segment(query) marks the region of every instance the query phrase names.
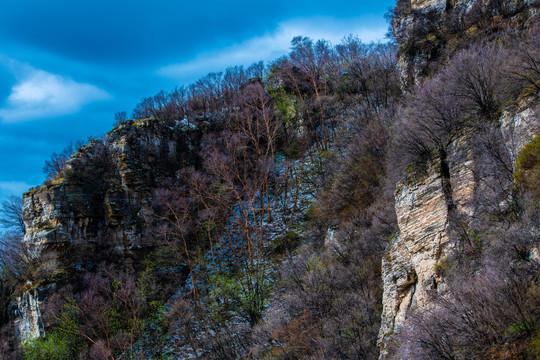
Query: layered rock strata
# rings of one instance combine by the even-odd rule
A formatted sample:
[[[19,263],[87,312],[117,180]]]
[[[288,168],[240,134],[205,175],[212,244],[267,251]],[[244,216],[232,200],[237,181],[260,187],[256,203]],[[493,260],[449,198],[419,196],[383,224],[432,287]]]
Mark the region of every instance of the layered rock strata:
[[[472,134],[464,133],[457,137],[448,148],[445,161],[447,166],[443,165],[439,158],[434,159],[423,176],[409,177],[398,183],[395,194],[395,206],[399,231],[392,239],[383,258],[382,267],[384,285],[383,292],[383,309],[379,340],[381,359],[386,359],[394,336],[407,324],[408,316],[417,311],[423,311],[433,306],[433,300],[445,293],[447,289],[441,269],[445,266],[446,260],[459,245],[459,233],[467,233],[469,227],[483,210],[476,199],[476,193],[482,189],[484,179],[479,178],[482,166],[474,156],[474,147]],[[509,158],[514,162],[519,151],[540,131],[540,110],[537,100],[531,98],[520,101],[516,107],[503,112],[500,129]],[[500,189],[501,194],[508,189]]]
[[[71,281],[86,270],[107,259],[126,268],[131,268],[136,265],[136,260],[146,247],[145,230],[152,225],[146,214],[151,212],[153,201],[153,192],[165,178],[175,176],[177,171],[184,167],[196,165],[198,151],[192,147],[197,145],[200,132],[181,121],[163,121],[145,118],[136,122],[130,121],[114,129],[102,140],[91,140],[89,144],[74,154],[56,178],[48,181],[43,185],[24,194],[23,212],[26,230],[24,241],[39,261],[38,273],[41,279],[39,284],[28,283],[13,312],[17,331],[21,340],[34,338],[44,334],[39,306],[47,295],[37,296],[36,292],[45,285],[53,285],[58,282]]]

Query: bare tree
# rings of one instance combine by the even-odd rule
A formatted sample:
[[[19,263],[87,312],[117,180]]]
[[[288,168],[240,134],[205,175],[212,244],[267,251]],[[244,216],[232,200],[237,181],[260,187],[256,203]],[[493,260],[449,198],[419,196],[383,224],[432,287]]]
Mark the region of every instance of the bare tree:
[[[73,154],[79,150],[85,143],[81,141],[72,141],[59,153],[54,152],[51,156],[50,160],[45,161],[42,171],[46,175],[47,179],[52,179],[56,177],[59,172],[63,170],[65,165],[71,156]]]
[[[394,128],[395,133],[394,138],[398,147],[403,150],[398,154],[399,160],[403,165],[425,162],[430,155],[430,151],[434,148],[444,157],[447,149],[452,140],[451,135],[457,128],[463,124],[465,114],[467,114],[467,108],[464,103],[447,91],[445,83],[439,75],[428,80],[413,94],[404,101],[408,106],[399,110],[396,116],[398,123]]]
[[[0,205],[0,226],[4,227],[5,229],[15,231],[24,234],[25,230],[25,226],[23,216],[23,200],[21,196],[11,195],[8,199],[3,201]]]
[[[124,111],[119,111],[121,112],[116,112],[114,115],[114,119],[113,126],[115,127],[123,124],[127,119],[127,113]]]
[[[5,360],[17,360],[21,358],[20,350],[17,347],[17,339],[14,332],[14,327],[9,324],[4,326],[0,330],[0,359]]]
[[[231,215],[231,221],[240,232],[240,237],[245,243],[250,262],[253,266],[255,251],[254,246],[258,245],[262,251],[264,235],[263,231],[264,219],[268,214],[271,204],[267,195],[271,184],[273,164],[270,159],[258,158],[251,152],[248,134],[240,132],[234,133],[226,131],[214,138],[207,137],[206,141],[208,145],[205,150],[206,161],[205,166],[218,182],[205,190],[206,196],[212,199],[228,210]],[[215,191],[218,183],[220,191]]]
[[[336,48],[343,61],[340,87],[342,92],[351,95],[358,95],[368,107],[379,113],[390,104],[391,99],[395,99],[400,95],[399,78],[395,57],[396,49],[395,45],[391,44],[363,44],[357,37],[349,36],[339,45]]]
[[[154,101],[155,100],[151,97],[144,97],[135,107],[133,111],[132,118],[135,119],[144,119],[148,118],[155,117],[156,113],[156,111]]]
[[[19,196],[11,195],[8,199],[3,201],[0,205],[0,226],[4,227],[5,229],[15,231],[24,234],[25,230],[25,226],[23,218],[23,199]]]
[[[259,62],[254,63],[247,68],[246,71],[246,76],[248,77],[248,81],[250,79],[257,78],[262,80],[264,76],[264,74],[265,66],[263,61],[259,61]]]
[[[198,281],[194,270],[197,265],[196,258],[200,257],[204,249],[201,247],[205,245],[200,243],[195,218],[197,214],[197,200],[193,195],[191,189],[175,184],[169,183],[154,192],[156,206],[158,210],[154,215],[157,220],[163,224],[156,230],[157,240],[160,246],[168,249],[171,253],[174,262],[186,262],[190,275],[193,299],[197,305],[198,297]]]
[[[301,72],[307,81],[302,85],[314,94],[314,104],[316,116],[307,114],[311,124],[316,130],[316,139],[322,150],[327,150],[330,137],[329,124],[327,124],[327,118],[323,103],[330,89],[329,77],[335,57],[335,53],[333,49],[327,41],[319,40],[314,45],[312,40],[306,37],[296,36],[292,41],[292,46],[293,50],[290,55],[290,60],[294,66]]]
[[[510,62],[513,56],[499,45],[492,43],[488,43],[474,46],[457,54],[443,72],[443,80],[449,85],[447,91],[455,97],[455,101],[462,101],[473,110],[477,110],[486,120],[494,120],[503,102],[515,95],[518,90],[514,84],[508,80]]]
[[[9,281],[25,281],[33,278],[32,277],[31,262],[34,260],[21,241],[22,241],[22,235],[18,232],[6,232],[1,234],[0,235],[0,266],[10,277]]]
[[[213,112],[217,112],[217,110],[221,108],[222,104],[220,101],[223,93],[223,73],[219,72],[217,73],[210,73],[195,82],[189,86],[189,91],[190,95],[189,100],[190,108],[204,117]]]
[[[174,114],[177,119],[182,119],[187,117],[189,122],[187,106],[188,96],[189,96],[188,91],[184,86],[176,86],[169,94],[170,102],[172,102],[175,110],[175,114]]]
[[[96,273],[87,273],[84,278],[83,291],[74,294],[73,288],[69,285],[57,291],[49,298],[44,306],[44,318],[50,325],[55,327],[58,333],[74,338],[79,337],[81,341],[89,345],[91,358],[116,360],[133,357],[138,355],[142,358],[137,342],[141,339],[143,332],[143,321],[149,308],[144,298],[137,287],[136,280],[132,274],[117,271],[111,266],[101,265]],[[97,355],[106,355],[101,358]]]
[[[540,90],[540,26],[534,26],[530,31],[522,42],[518,42],[517,50],[517,67],[513,72],[516,77],[534,88],[538,91]]]
[[[275,110],[272,98],[266,94],[263,84],[259,80],[254,80],[249,84],[245,85],[241,92],[241,96],[239,104],[242,108],[232,113],[228,120],[227,127],[232,131],[237,131],[246,135],[249,139],[249,143],[251,150],[261,157],[272,157],[276,154],[277,138],[281,129],[281,124],[275,116]]]

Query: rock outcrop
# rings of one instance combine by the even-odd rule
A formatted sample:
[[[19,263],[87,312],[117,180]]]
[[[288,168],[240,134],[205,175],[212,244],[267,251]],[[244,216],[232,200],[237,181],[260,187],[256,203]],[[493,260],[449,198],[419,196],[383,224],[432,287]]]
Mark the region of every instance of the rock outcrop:
[[[470,219],[473,212],[474,174],[471,148],[465,134],[450,145],[446,160],[448,165],[449,173],[445,173],[440,159],[434,159],[422,178],[408,178],[398,184],[395,195],[395,204],[399,233],[392,240],[383,259],[382,265],[384,286],[383,299],[383,310],[380,333],[380,340],[383,357],[386,352],[386,346],[394,333],[404,325],[409,313],[428,306],[433,298],[445,291],[445,283],[438,270],[456,245],[452,240],[452,233],[459,230],[456,226],[463,226],[462,221]]]
[[[478,198],[478,194],[485,190],[482,160],[475,156],[475,144],[470,130],[455,136],[445,155],[445,159],[434,155],[426,171],[421,175],[416,171],[396,185],[395,206],[399,231],[392,239],[383,258],[382,268],[384,285],[382,318],[379,339],[381,359],[386,359],[394,337],[407,323],[408,317],[414,312],[427,310],[433,305],[433,300],[447,291],[443,270],[447,264],[446,259],[458,248],[460,233],[466,236],[470,227],[484,209]],[[470,36],[471,12],[489,8],[493,13],[483,13],[486,17],[494,16],[500,23],[502,11],[508,22],[518,23],[522,26],[536,20],[540,1],[534,0],[504,2],[505,8],[498,8],[490,1],[462,0],[453,1],[431,0],[412,0],[407,8],[402,8],[393,21],[394,32],[400,45],[399,60],[403,86],[408,87],[433,71],[439,66],[441,49],[451,52],[459,49],[449,49],[448,42],[451,37],[464,39]],[[525,96],[503,112],[497,132],[504,143],[503,147],[511,163],[515,164],[518,153],[540,130],[540,110],[537,98]],[[501,195],[512,186],[511,180],[499,189]],[[451,30],[446,27],[450,18],[459,25]],[[481,26],[490,27],[487,19]],[[506,206],[502,200],[497,206]]]
[[[473,41],[480,38],[486,40],[511,23],[513,28],[524,28],[536,21],[540,4],[540,0],[511,0],[507,1],[481,0],[400,0],[395,10],[395,16],[391,23],[396,39],[400,45],[398,57],[402,82],[407,87],[415,83],[421,78],[430,74],[440,66],[444,57],[466,45],[469,40]]]
[[[512,162],[514,165],[520,151],[536,134],[540,133],[540,125],[538,117],[540,113],[540,104],[532,98],[525,98],[518,102],[515,108],[504,111],[501,117],[501,129],[506,148],[508,149]]]
[[[467,233],[469,227],[482,210],[475,201],[475,194],[482,189],[482,179],[478,179],[481,164],[476,161],[473,155],[474,145],[469,135],[465,133],[457,137],[448,148],[446,160],[448,168],[446,175],[439,158],[432,160],[424,176],[413,178],[409,177],[397,184],[395,195],[395,203],[399,232],[392,240],[383,259],[382,267],[384,284],[383,301],[383,310],[379,340],[381,351],[381,359],[387,358],[387,351],[393,337],[407,322],[407,318],[414,312],[429,309],[434,299],[443,294],[447,289],[443,273],[444,267],[448,265],[446,260],[459,245],[459,232]],[[518,153],[540,130],[540,109],[536,100],[525,99],[514,109],[505,111],[501,117],[501,131],[509,157],[515,162]]]
[[[25,194],[23,210],[26,230],[24,241],[33,252],[35,257],[40,259],[37,271],[43,283],[54,283],[68,278],[73,281],[75,275],[106,259],[128,268],[133,267],[139,253],[144,251],[146,244],[144,236],[146,228],[150,225],[145,215],[152,208],[152,193],[164,178],[174,176],[178,170],[186,166],[194,166],[197,162],[197,150],[193,148],[198,142],[199,131],[191,128],[182,121],[165,121],[146,119],[135,122],[129,121],[114,129],[102,140],[92,140],[69,160],[64,170],[55,178]],[[33,284],[27,284],[28,288],[17,303],[16,326],[22,340],[41,336],[43,332],[39,308],[39,302]]]
[[[17,300],[12,311],[12,316],[14,319],[13,323],[15,328],[15,334],[21,343],[22,342],[36,338],[44,335],[44,328],[39,305],[40,305],[36,287],[32,289],[24,292]]]

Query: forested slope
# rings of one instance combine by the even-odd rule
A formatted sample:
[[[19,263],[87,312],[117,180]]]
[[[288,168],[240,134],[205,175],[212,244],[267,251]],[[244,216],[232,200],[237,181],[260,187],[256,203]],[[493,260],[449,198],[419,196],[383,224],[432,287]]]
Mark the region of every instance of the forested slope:
[[[291,54],[266,65],[238,66],[205,76],[193,84],[143,98],[130,116],[118,112],[114,128],[100,139],[92,139],[70,156],[55,154],[47,168],[49,180],[24,195],[24,204],[4,203],[2,215],[11,229],[2,236],[2,325],[0,352],[5,358],[44,359],[375,359],[538,358],[540,317],[538,229],[540,44],[536,1],[401,1],[389,15],[398,43],[364,44],[352,35],[335,45],[302,37],[293,38]],[[12,204],[23,212],[8,212]]]

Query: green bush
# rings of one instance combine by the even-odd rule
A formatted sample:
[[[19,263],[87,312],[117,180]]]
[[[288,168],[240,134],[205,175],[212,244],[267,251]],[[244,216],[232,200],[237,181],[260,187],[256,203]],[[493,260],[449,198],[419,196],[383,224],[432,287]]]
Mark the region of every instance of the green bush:
[[[63,336],[56,333],[51,333],[46,338],[30,340],[24,343],[22,347],[22,358],[25,360],[68,360],[73,359],[73,355],[71,342],[68,336]]]
[[[252,326],[256,325],[262,318],[263,313],[266,307],[273,288],[274,281],[272,271],[263,264],[259,264],[257,269],[244,269],[235,274],[222,273],[220,274],[214,274],[209,277],[209,298],[213,300],[208,303],[208,314],[213,317],[213,321],[218,324],[238,318]]]
[[[78,312],[74,302],[68,301],[63,307],[57,318],[61,325],[51,332],[44,338],[40,338],[27,341],[23,344],[22,349],[23,359],[28,360],[48,360],[75,359],[76,355],[86,348],[86,344],[80,336],[78,331],[77,320]]]
[[[275,240],[273,244],[273,251],[277,254],[284,254],[290,251],[294,251],[300,244],[301,238],[295,231],[291,230],[286,233],[281,237]]]
[[[531,192],[534,198],[540,198],[540,136],[536,135],[521,151],[516,161],[516,170],[514,176],[516,184],[527,191]]]

